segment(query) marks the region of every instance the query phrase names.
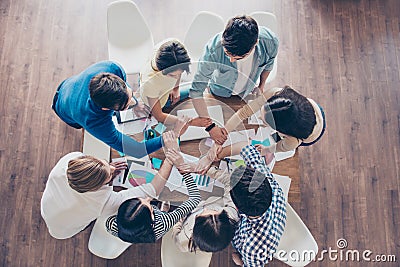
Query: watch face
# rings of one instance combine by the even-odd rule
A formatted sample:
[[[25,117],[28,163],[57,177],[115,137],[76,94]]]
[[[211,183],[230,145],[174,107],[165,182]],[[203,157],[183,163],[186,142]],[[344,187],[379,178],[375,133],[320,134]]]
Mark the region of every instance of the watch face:
[[[279,135],[275,132],[276,133],[274,133],[270,136],[275,140],[273,141],[277,142],[281,139]]]

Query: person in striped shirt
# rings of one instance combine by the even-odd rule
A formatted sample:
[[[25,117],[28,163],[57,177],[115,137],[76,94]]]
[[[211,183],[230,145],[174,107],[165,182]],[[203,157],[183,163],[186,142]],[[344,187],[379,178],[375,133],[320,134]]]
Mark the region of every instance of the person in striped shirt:
[[[172,212],[164,212],[160,210],[155,206],[150,204],[150,198],[134,198],[127,200],[119,207],[117,215],[112,216],[107,219],[106,224],[107,231],[112,234],[119,237],[122,241],[133,243],[154,243],[164,235],[181,219],[188,215],[194,209],[195,209],[201,200],[200,193],[190,173],[184,167],[184,160],[177,150],[173,149],[166,152],[166,160],[175,165],[180,167],[180,171],[183,176],[189,195],[188,199]]]

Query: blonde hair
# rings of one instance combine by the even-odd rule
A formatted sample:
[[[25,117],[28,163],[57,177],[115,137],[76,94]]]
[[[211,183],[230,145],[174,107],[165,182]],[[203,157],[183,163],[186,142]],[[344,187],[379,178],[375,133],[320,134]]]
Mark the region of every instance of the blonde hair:
[[[92,156],[84,155],[69,161],[68,165],[67,174],[68,182],[71,188],[80,193],[84,193],[90,191],[95,191],[99,189],[110,176],[109,167],[102,161]]]

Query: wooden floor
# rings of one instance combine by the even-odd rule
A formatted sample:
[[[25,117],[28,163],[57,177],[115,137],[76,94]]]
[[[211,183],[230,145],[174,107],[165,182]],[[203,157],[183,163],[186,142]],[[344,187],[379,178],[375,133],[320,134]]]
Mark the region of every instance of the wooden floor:
[[[153,33],[156,42],[168,37],[182,38],[195,13],[202,10],[217,12],[226,19],[234,15],[260,10],[273,10],[277,17],[280,30],[280,46],[277,78],[272,85],[279,86],[288,84],[320,103],[325,108],[328,129],[323,139],[312,147],[300,149],[301,202],[293,205],[316,239],[320,249],[337,249],[336,243],[339,238],[345,238],[348,243],[347,249],[371,250],[373,254],[391,254],[397,256],[397,263],[357,262],[333,261],[326,255],[324,261],[314,262],[309,266],[400,266],[400,204],[399,200],[400,156],[400,28],[400,4],[398,0],[322,0],[216,1],[208,0],[196,1],[174,0],[166,1],[142,0],[137,2]],[[0,168],[2,176],[0,196],[0,266],[160,266],[160,244],[134,245],[117,260],[109,261],[92,256],[87,249],[89,229],[71,239],[59,240],[51,238],[40,215],[40,200],[48,174],[59,158],[69,152],[79,150],[82,132],[68,127],[53,114],[50,107],[55,89],[62,80],[81,71],[90,64],[107,58],[106,17],[107,0],[64,1],[24,0],[0,0]],[[227,251],[214,255],[211,266],[233,266]],[[284,266],[275,260],[270,266]]]

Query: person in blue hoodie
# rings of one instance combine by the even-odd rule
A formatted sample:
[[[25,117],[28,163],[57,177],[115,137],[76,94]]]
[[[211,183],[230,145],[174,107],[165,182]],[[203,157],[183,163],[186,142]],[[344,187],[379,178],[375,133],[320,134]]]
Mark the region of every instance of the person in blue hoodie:
[[[80,73],[65,80],[60,84],[54,97],[52,108],[59,117],[67,124],[77,129],[83,128],[95,137],[113,148],[128,155],[139,158],[155,151],[162,147],[162,136],[151,139],[141,143],[122,133],[115,128],[112,118],[114,111],[119,111],[127,109],[129,107],[137,105],[137,101],[133,96],[133,91],[126,83],[126,74],[122,67],[116,63],[109,61],[101,61],[90,66]],[[181,127],[186,123],[182,120],[180,125],[176,125],[175,129]]]

